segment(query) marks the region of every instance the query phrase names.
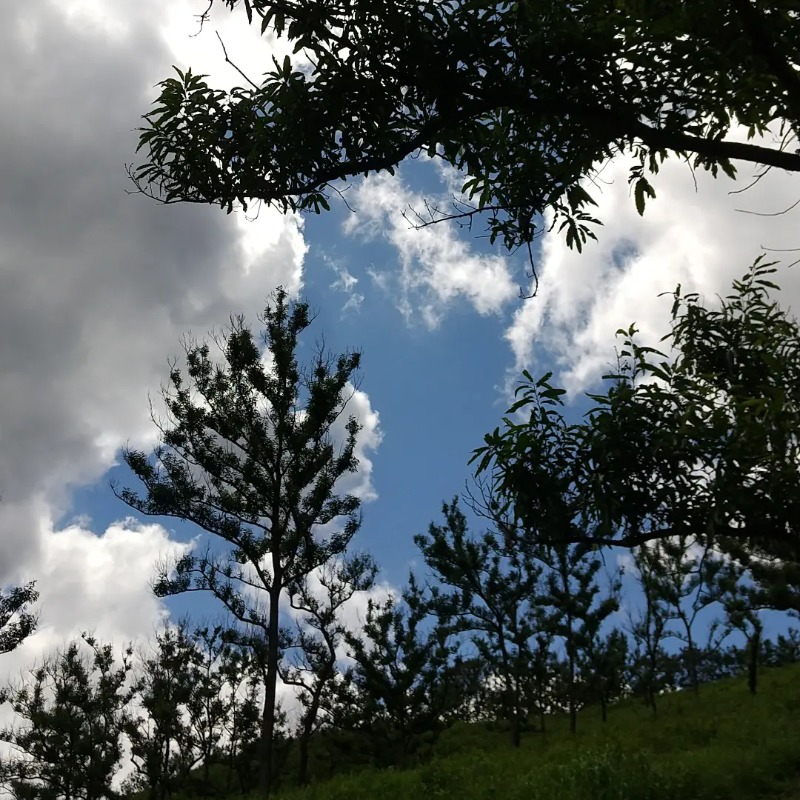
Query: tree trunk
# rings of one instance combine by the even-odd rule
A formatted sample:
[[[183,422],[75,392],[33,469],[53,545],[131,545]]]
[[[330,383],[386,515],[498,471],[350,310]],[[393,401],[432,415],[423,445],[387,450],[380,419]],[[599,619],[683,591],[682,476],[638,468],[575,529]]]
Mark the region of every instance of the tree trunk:
[[[755,695],[757,691],[757,677],[760,643],[761,629],[760,625],[755,627],[754,631],[749,640],[748,681],[748,687],[751,694]]]
[[[304,786],[309,783],[308,767],[309,755],[309,744],[313,729],[318,716],[325,684],[329,682],[334,673],[336,661],[332,661],[325,672],[321,675],[317,689],[313,694],[303,722],[303,727],[299,739],[298,785]],[[333,644],[329,644],[333,653]]]
[[[698,666],[698,656],[695,644],[691,632],[691,626],[685,623],[687,634],[687,652],[690,682],[695,693],[699,693]]]
[[[604,694],[601,698],[601,710],[602,722],[605,723],[607,722],[607,704]]]
[[[265,697],[261,725],[261,748],[262,752],[258,777],[258,794],[265,798],[269,797],[272,787],[273,769],[276,688],[279,654],[278,645],[279,623],[279,604],[280,590],[270,590],[270,601],[267,652],[265,675]],[[273,580],[273,585],[280,587],[277,574]]]
[[[575,678],[575,656],[573,652],[569,653],[569,701],[570,723],[570,730],[571,734],[575,734],[577,730],[577,711],[575,693],[576,693]],[[572,622],[570,618],[570,631]]]

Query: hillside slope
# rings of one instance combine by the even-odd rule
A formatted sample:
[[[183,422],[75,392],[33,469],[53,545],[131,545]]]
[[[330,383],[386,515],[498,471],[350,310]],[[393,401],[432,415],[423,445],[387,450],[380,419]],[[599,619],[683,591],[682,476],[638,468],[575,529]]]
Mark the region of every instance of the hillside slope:
[[[565,718],[548,718],[548,733],[528,733],[519,751],[512,751],[504,734],[487,731],[484,725],[461,725],[443,734],[429,763],[406,771],[366,770],[278,794],[284,800],[412,800],[456,797],[460,800],[636,800],[752,800],[770,797],[800,798],[800,664],[763,672],[758,695],[750,696],[743,678],[703,686],[698,694],[686,691],[662,697],[657,717],[633,699],[614,706],[604,726],[596,709],[583,710],[577,736],[570,736]]]

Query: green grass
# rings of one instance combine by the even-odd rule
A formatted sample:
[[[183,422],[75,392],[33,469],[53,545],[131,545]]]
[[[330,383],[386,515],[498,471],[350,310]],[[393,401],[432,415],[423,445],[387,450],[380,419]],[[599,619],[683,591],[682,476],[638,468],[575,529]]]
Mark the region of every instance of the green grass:
[[[566,718],[548,718],[548,733],[527,733],[520,750],[512,750],[504,733],[487,731],[483,725],[459,725],[443,734],[429,763],[406,771],[365,770],[314,784],[303,790],[286,790],[276,795],[282,800],[554,800],[759,800],[770,797],[797,800],[800,796],[800,665],[762,671],[758,696],[749,696],[744,679],[736,679],[703,686],[698,694],[686,691],[660,698],[658,716],[633,699],[610,708],[608,724],[602,725],[597,709],[587,709],[580,715],[578,735],[570,735]]]

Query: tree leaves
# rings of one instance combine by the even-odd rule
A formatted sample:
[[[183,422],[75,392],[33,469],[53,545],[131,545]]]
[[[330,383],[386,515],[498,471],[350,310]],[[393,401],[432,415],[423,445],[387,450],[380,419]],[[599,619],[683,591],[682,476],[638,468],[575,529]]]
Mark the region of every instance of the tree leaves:
[[[755,134],[774,121],[797,133],[800,122],[800,88],[795,43],[800,32],[798,11],[716,0],[659,6],[658,13],[645,13],[639,5],[590,0],[566,11],[560,4],[415,3],[410,0],[356,0],[342,5],[309,1],[248,2],[244,5],[248,22],[260,18],[261,35],[283,35],[310,59],[310,71],[299,70],[288,56],[262,79],[226,93],[215,90],[188,70],[160,83],[161,93],[140,131],[139,147],[150,156],[130,173],[140,190],[168,202],[217,203],[228,211],[258,199],[290,212],[328,210],[327,189],[371,172],[393,172],[404,159],[422,151],[442,159],[465,176],[453,213],[437,213],[429,222],[485,216],[490,242],[501,241],[510,249],[533,241],[548,210],[570,246],[580,251],[600,222],[587,212],[595,202],[588,186],[601,164],[618,153],[632,151],[638,163],[631,175],[635,205],[640,215],[655,192],[644,173],[655,174],[666,155],[692,158],[693,166],[734,175],[734,161],[747,161],[800,172],[800,154],[727,138],[734,124],[746,124]],[[242,4],[225,0],[231,10]]]
[[[636,180],[635,184],[634,193],[636,208],[640,216],[643,216],[645,208],[645,196],[655,199],[655,191],[645,177],[641,177]]]
[[[650,541],[679,536],[703,536],[746,562],[765,591],[788,580],[796,589],[782,592],[782,607],[798,607],[797,565],[800,561],[800,437],[800,326],[771,298],[773,266],[759,259],[718,308],[702,306],[697,295],[675,291],[671,332],[666,336],[676,354],[670,359],[657,349],[637,343],[635,326],[617,332],[624,339],[615,372],[604,376],[604,391],[588,394],[594,404],[579,424],[567,425],[560,408],[560,391],[550,386],[550,373],[535,382],[527,372],[508,416],[528,413],[526,421],[505,420],[472,455],[478,473],[491,472],[505,504],[523,524],[538,525],[552,513],[553,488],[546,476],[561,470],[562,479],[575,494],[577,512],[561,530],[568,541],[634,547]]]

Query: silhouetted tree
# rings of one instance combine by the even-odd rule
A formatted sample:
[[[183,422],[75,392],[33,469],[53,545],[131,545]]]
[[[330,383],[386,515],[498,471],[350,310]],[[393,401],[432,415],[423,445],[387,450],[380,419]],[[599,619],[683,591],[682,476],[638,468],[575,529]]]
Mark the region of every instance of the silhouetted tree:
[[[530,640],[536,630],[537,618],[535,612],[541,570],[514,541],[503,536],[500,530],[486,532],[480,537],[470,536],[466,519],[455,497],[450,504],[443,503],[444,525],[430,524],[428,534],[415,536],[415,541],[439,586],[434,589],[437,603],[457,620],[457,630],[472,634],[472,640],[490,675],[494,675],[502,686],[503,703],[509,724],[513,747],[519,747],[521,730],[526,714],[524,706],[525,687],[531,663]]]
[[[347,405],[350,382],[361,361],[358,352],[331,357],[320,348],[305,372],[297,365],[296,354],[299,338],[312,322],[307,303],[289,303],[285,290],[279,289],[263,314],[265,355],[241,317],[231,319],[231,326],[218,342],[222,364],[215,360],[207,343],[186,342],[185,350],[189,383],[176,365],[170,372],[170,387],[162,390],[169,416],[159,427],[162,442],[151,457],[141,451],[125,450],[125,462],[145,486],[143,497],[127,487],[117,495],[141,514],[173,516],[191,521],[231,548],[225,554],[185,555],[173,564],[165,564],[153,588],[160,597],[198,590],[213,594],[240,625],[238,643],[252,645],[263,665],[265,690],[261,732],[260,794],[268,796],[274,775],[273,741],[280,642],[281,597],[286,587],[344,552],[360,524],[358,497],[337,495],[334,490],[338,478],[357,469],[355,449],[359,425],[352,415],[344,425],[344,443],[336,445],[331,431]]]
[[[541,528],[549,541],[634,548],[654,541],[701,538],[700,545],[718,550],[742,564],[762,593],[764,607],[792,609],[800,604],[800,325],[770,297],[772,267],[759,259],[717,308],[704,308],[696,294],[674,293],[670,341],[675,354],[672,358],[637,342],[635,327],[619,331],[624,341],[615,373],[604,376],[603,391],[588,395],[595,404],[579,423],[568,424],[563,417],[562,390],[549,386],[549,374],[535,382],[528,372],[502,427],[485,436],[485,445],[474,452],[478,475],[489,470],[503,509],[521,530]],[[557,500],[565,483],[569,486],[575,501],[566,505]],[[554,473],[560,484],[552,492]]]
[[[188,721],[187,708],[195,688],[192,671],[197,652],[188,629],[189,621],[183,620],[176,626],[165,625],[156,635],[150,652],[142,652],[133,673],[132,686],[138,709],[132,709],[126,721],[125,730],[129,740],[135,773],[126,780],[125,789],[129,792],[146,792],[150,800],[166,800],[178,790],[199,761]]]
[[[0,757],[0,782],[9,787],[14,797],[26,800],[107,800],[119,797],[112,787],[112,779],[121,765],[123,750],[123,731],[130,694],[126,687],[132,649],[127,649],[120,664],[116,663],[111,645],[99,645],[93,637],[83,634],[83,641],[90,648],[91,656],[86,654],[82,645],[75,641],[33,670],[26,681],[3,690],[2,697],[22,719],[22,724],[4,730],[0,737],[12,745],[12,755]]]
[[[592,703],[599,702],[601,709],[602,721],[606,723],[609,704],[623,697],[627,693],[628,661],[629,652],[628,639],[622,631],[615,628],[604,638],[592,639],[588,647],[584,650],[581,665],[582,678],[587,689],[587,700]]]
[[[298,783],[302,786],[308,782],[309,743],[312,735],[324,719],[319,718],[329,707],[335,677],[338,673],[337,662],[344,644],[345,626],[341,618],[342,607],[358,592],[368,591],[374,584],[377,567],[371,557],[366,555],[355,555],[333,560],[322,566],[313,573],[302,576],[287,587],[291,607],[298,615],[295,628],[290,634],[287,657],[282,660],[279,669],[283,682],[299,688],[298,698],[303,706],[297,733],[299,748]]]
[[[451,676],[457,669],[456,653],[458,646],[452,627],[432,605],[411,575],[401,598],[390,597],[383,602],[369,601],[363,628],[358,631],[348,630],[345,635],[349,654],[355,662],[339,684],[339,706],[347,725],[368,738],[381,766],[407,763],[425,741],[431,744],[448,722],[457,699],[450,689]]]
[[[9,652],[15,649],[30,635],[34,632],[38,623],[38,615],[27,610],[28,606],[38,600],[39,594],[35,589],[35,582],[30,582],[21,587],[11,587],[0,593],[0,654]]]
[[[286,211],[329,209],[328,199],[342,183],[370,173],[393,173],[404,160],[424,150],[465,175],[455,208],[447,212],[430,202],[417,224],[487,215],[490,240],[501,238],[510,249],[533,241],[546,210],[554,211],[554,223],[578,249],[593,231],[591,179],[610,157],[624,152],[634,155],[629,178],[638,211],[655,192],[648,181],[668,155],[688,158],[692,166],[733,175],[736,161],[800,172],[800,154],[782,143],[800,135],[800,61],[795,44],[800,37],[800,19],[795,3],[707,0],[650,4],[634,0],[584,0],[580,3],[442,3],[411,0],[355,0],[345,3],[306,0],[223,0],[229,9],[242,8],[265,36],[280,35],[308,61],[274,60],[230,92],[213,88],[190,69],[160,83],[161,94],[147,117],[138,145],[148,153],[145,163],[130,170],[141,189],[164,200],[220,204],[226,210],[260,200]],[[759,134],[770,125],[785,138],[769,146],[737,139],[733,131],[737,123]]]

